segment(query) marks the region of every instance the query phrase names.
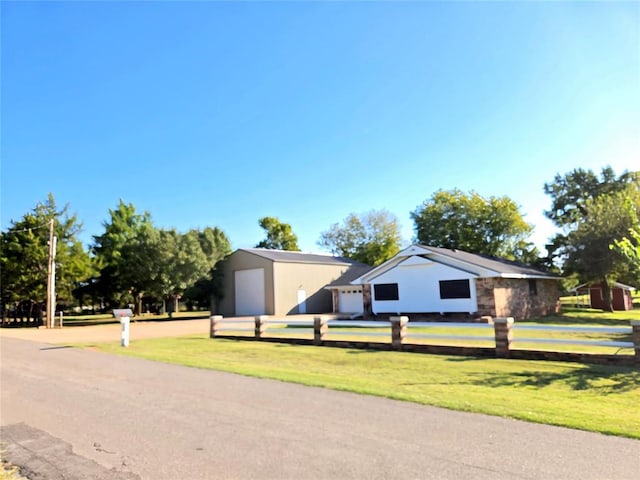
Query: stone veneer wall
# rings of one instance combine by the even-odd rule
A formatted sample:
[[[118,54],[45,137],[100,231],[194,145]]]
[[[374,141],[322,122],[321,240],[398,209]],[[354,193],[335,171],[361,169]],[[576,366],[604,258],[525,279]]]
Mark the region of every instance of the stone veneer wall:
[[[364,314],[367,315],[371,315],[372,313],[371,287],[371,284],[363,284],[363,304]]]
[[[529,279],[489,278],[476,279],[476,290],[479,316],[489,315],[495,317],[513,317],[517,320],[549,315],[558,311],[558,304],[559,294],[558,281],[537,279],[536,281],[537,295],[530,295]]]

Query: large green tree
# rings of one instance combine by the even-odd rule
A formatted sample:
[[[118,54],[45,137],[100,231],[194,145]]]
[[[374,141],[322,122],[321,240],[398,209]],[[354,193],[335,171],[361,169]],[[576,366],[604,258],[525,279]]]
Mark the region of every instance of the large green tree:
[[[116,272],[113,278],[121,293],[126,294],[126,297],[122,297],[126,303],[133,297],[136,304],[136,314],[140,315],[142,311],[142,300],[145,295],[157,298],[161,297],[160,273],[164,259],[162,256],[163,252],[163,239],[160,231],[150,222],[145,222],[137,230],[135,235],[127,240],[120,249]]]
[[[399,252],[402,241],[398,222],[396,216],[385,210],[379,210],[357,215],[352,213],[343,220],[341,224],[335,223],[326,231],[321,233],[319,245],[338,255],[370,265],[379,265]]]
[[[47,296],[47,281],[48,269],[50,220],[54,221],[54,234],[57,238],[55,259],[56,267],[56,296],[58,302],[71,302],[72,292],[82,281],[91,276],[91,264],[89,256],[77,236],[82,229],[75,214],[70,214],[68,204],[62,208],[57,207],[53,194],[49,194],[46,201],[38,203],[33,210],[24,215],[20,220],[11,222],[11,226],[0,237],[0,269],[2,289],[2,303],[17,306],[21,304],[29,306],[28,316],[38,315]]]
[[[94,260],[99,271],[99,276],[96,281],[92,283],[91,296],[98,296],[109,306],[121,306],[131,301],[132,292],[131,277],[126,280],[122,276],[134,269],[126,265],[133,259],[123,259],[122,254],[124,247],[137,240],[143,231],[147,234],[154,229],[149,212],[138,213],[132,203],[126,203],[121,199],[116,208],[109,210],[109,220],[103,222],[104,232],[94,237],[92,249]],[[141,291],[137,289],[133,296],[139,295]],[[140,246],[138,241],[135,246]]]
[[[178,302],[187,288],[193,285],[198,281],[206,277],[211,268],[209,260],[201,248],[197,231],[192,231],[182,234],[173,229],[170,230],[160,230],[160,242],[157,260],[157,269],[158,273],[157,282],[158,292],[164,300],[172,301],[169,312],[177,311]]]
[[[627,198],[625,202],[625,209],[629,212],[630,220],[632,224],[627,235],[619,239],[614,240],[614,243],[610,245],[610,248],[616,251],[625,258],[629,263],[629,267],[632,273],[635,278],[636,282],[640,282],[640,214],[638,214],[639,206],[633,204],[632,198]]]
[[[553,181],[544,184],[544,192],[551,197],[552,203],[551,208],[544,213],[557,227],[576,226],[588,215],[587,202],[602,195],[606,195],[625,190],[628,185],[636,181],[636,174],[629,172],[625,172],[618,176],[611,167],[607,166],[602,169],[599,176],[591,170],[579,168],[572,170],[564,175],[556,174]]]
[[[603,296],[606,310],[612,311],[612,298],[610,288],[614,281],[629,277],[632,273],[631,264],[620,251],[610,248],[610,245],[628,233],[630,229],[637,225],[637,217],[640,212],[640,191],[630,188],[624,191],[601,195],[585,202],[584,218],[579,223],[576,228],[567,235],[567,244],[565,248],[566,260],[564,264],[564,273],[569,274],[576,274],[582,281],[597,281],[603,283]],[[624,207],[629,201],[633,206],[631,210]]]
[[[466,193],[456,189],[449,191],[439,190],[410,214],[415,224],[416,240],[425,245],[461,250],[531,263],[535,262],[539,256],[537,250],[528,240],[533,230],[532,226],[525,221],[516,204],[507,196],[486,198],[473,191]]]
[[[624,172],[618,176],[611,167],[607,166],[602,169],[599,175],[592,171],[579,168],[570,171],[563,175],[556,174],[553,181],[544,184],[544,192],[551,197],[551,208],[543,213],[561,230],[552,238],[548,247],[549,262],[556,258],[565,259],[569,242],[568,236],[570,232],[575,230],[587,217],[587,203],[601,196],[623,191],[638,180],[637,174],[632,172]]]
[[[207,276],[199,280],[192,286],[186,290],[183,296],[188,305],[201,307],[206,306],[210,308],[212,312],[217,310],[219,302],[224,297],[222,261],[231,253],[231,245],[229,239],[221,229],[208,227],[201,231],[197,231],[201,247],[206,256],[209,267],[209,271]]]
[[[260,227],[264,229],[266,234],[266,238],[258,243],[255,247],[260,248],[295,251],[299,251],[297,236],[294,234],[290,225],[286,223],[282,223],[277,217],[264,217],[259,220]]]

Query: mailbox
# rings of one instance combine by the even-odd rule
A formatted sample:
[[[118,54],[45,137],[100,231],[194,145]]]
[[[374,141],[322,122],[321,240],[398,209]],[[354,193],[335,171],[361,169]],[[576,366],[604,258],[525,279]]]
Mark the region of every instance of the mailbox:
[[[120,318],[121,326],[121,346],[126,347],[129,345],[130,327],[130,317],[134,315],[131,309],[113,309],[113,316],[116,318]]]

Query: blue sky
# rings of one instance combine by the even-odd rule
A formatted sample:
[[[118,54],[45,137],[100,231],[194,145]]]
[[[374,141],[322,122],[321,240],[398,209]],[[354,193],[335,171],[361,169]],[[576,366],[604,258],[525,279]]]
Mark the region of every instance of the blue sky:
[[[150,213],[158,226],[185,230],[217,225],[229,235],[234,248],[253,246],[264,237],[257,220],[269,214],[291,224],[304,251],[317,251],[319,234],[350,214],[385,208],[398,216],[408,243],[414,232],[409,213],[439,189],[459,189],[512,198],[536,229],[533,240],[540,246],[554,230],[541,213],[551,205],[542,184],[577,167],[599,170],[609,164],[618,172],[640,169],[640,2],[180,2],[2,2],[1,115],[1,221],[3,230],[52,192],[60,204],[68,203],[84,224],[83,242],[89,242],[121,198]]]

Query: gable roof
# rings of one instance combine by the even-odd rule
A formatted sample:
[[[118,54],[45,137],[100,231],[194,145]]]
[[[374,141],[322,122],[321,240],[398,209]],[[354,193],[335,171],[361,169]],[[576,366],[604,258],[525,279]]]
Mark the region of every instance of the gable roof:
[[[342,257],[318,254],[313,254],[291,251],[278,250],[258,248],[246,248],[237,250],[247,252],[274,262],[289,263],[321,264],[336,265],[365,265],[353,260]]]
[[[395,256],[386,262],[365,273],[353,281],[353,283],[367,283],[380,275],[412,257],[418,257],[466,272],[480,278],[502,277],[507,278],[538,279],[561,279],[556,274],[521,263],[487,255],[470,253],[464,251],[414,244],[400,252]]]

